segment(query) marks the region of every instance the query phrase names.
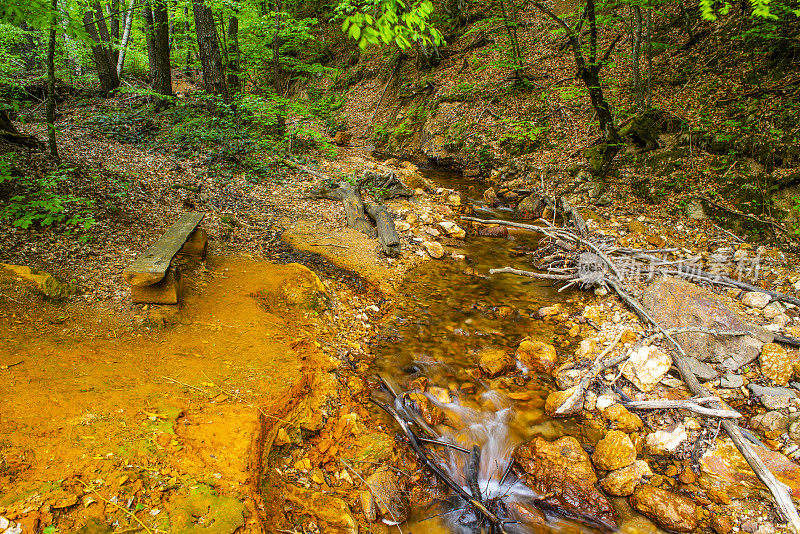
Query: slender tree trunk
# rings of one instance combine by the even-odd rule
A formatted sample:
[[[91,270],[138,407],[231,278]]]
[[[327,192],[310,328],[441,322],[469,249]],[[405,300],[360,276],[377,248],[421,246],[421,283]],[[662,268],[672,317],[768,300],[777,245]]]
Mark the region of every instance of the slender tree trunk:
[[[203,82],[207,92],[222,96],[224,102],[228,103],[229,97],[225,80],[224,69],[221,58],[217,34],[213,14],[209,8],[200,0],[193,0],[193,10],[199,50],[203,73]]]
[[[634,83],[635,103],[637,113],[642,113],[644,106],[644,93],[641,80],[640,65],[640,55],[642,35],[642,22],[641,9],[639,5],[633,5],[632,8],[634,22],[633,25],[632,62]]]
[[[120,42],[120,0],[111,0],[110,5],[109,23],[110,37],[111,39],[110,43],[117,44]],[[120,51],[116,47],[110,46],[109,48],[112,56],[111,61],[113,65],[117,64]]]
[[[184,72],[188,77],[191,73],[192,51],[191,37],[190,26],[188,15],[188,7],[184,6],[184,31],[186,51],[185,62],[185,68]]]
[[[646,37],[646,58],[647,62],[646,83],[646,105],[648,109],[652,107],[652,9],[648,5],[647,14]]]
[[[119,79],[117,75],[115,65],[110,62],[111,56],[106,46],[108,42],[107,40],[101,40],[101,35],[108,37],[108,33],[104,21],[95,22],[95,17],[102,18],[103,12],[98,1],[95,5],[95,11],[88,11],[84,16],[84,26],[92,41],[92,51],[98,73],[98,78],[103,92],[107,96],[113,93],[119,86]],[[98,27],[100,30],[100,35],[98,32]]]
[[[153,13],[150,0],[144,6],[142,12],[144,23],[144,30],[146,41],[146,45],[148,57],[149,72],[151,85],[153,84],[156,77],[155,41],[155,34]]]
[[[240,56],[238,38],[239,22],[237,14],[230,16],[227,30],[229,43],[228,52],[229,57],[228,70],[228,85],[231,92],[238,92],[240,89],[240,79],[239,75],[240,63]]]
[[[273,87],[277,98],[282,98],[283,87],[282,72],[280,61],[280,44],[281,18],[282,0],[275,0],[275,20],[272,47],[273,57]],[[281,105],[278,110],[277,123],[277,133],[282,136],[285,132],[285,106]]]
[[[135,0],[130,0],[128,6],[125,16],[123,31],[120,44],[120,49],[116,69],[118,77],[122,74],[127,47],[129,41],[133,16]]]
[[[168,10],[166,0],[152,0],[153,36],[152,43],[154,47],[153,54],[153,64],[154,70],[152,84],[153,89],[160,95],[170,96],[173,94],[172,89],[171,69],[169,47],[169,43]]]
[[[25,66],[27,70],[33,70],[38,68],[42,65],[37,55],[38,41],[38,32],[34,31],[25,21],[20,22],[20,27],[25,33],[25,40],[23,45]]]
[[[48,42],[47,63],[48,92],[46,106],[46,118],[48,134],[48,145],[50,154],[56,163],[60,163],[56,140],[55,121],[55,72],[54,63],[57,20],[56,14],[58,9],[57,0],[52,0],[51,5],[53,10]]]

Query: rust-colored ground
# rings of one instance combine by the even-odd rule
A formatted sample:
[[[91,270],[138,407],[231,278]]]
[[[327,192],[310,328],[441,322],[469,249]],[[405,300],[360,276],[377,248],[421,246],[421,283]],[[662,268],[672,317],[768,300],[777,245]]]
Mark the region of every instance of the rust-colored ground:
[[[295,264],[281,266],[251,259],[212,257],[189,274],[190,286],[182,309],[137,309],[128,317],[95,311],[88,305],[62,305],[43,301],[7,272],[0,273],[0,492],[0,515],[22,523],[26,531],[52,524],[62,531],[88,530],[93,517],[102,523],[117,518],[122,525],[139,526],[133,512],[150,528],[177,532],[175,510],[192,508],[186,504],[187,487],[199,485],[220,496],[230,496],[246,504],[247,511],[234,507],[225,521],[247,521],[246,531],[261,531],[270,514],[258,497],[264,448],[276,437],[276,422],[291,417],[293,424],[311,427],[322,424],[306,417],[303,423],[296,423],[298,402],[310,403],[306,394],[311,387],[319,394],[318,374],[327,364],[315,341],[316,309],[324,300],[324,287],[308,268]]]

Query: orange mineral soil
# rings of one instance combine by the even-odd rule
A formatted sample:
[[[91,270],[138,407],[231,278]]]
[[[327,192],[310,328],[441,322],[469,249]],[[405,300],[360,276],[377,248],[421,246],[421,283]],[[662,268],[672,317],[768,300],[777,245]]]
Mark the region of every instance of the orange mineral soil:
[[[118,521],[117,529],[171,532],[268,532],[282,515],[269,495],[270,482],[264,479],[264,461],[274,440],[286,435],[286,429],[318,428],[322,423],[311,399],[327,386],[320,381],[331,361],[319,350],[317,309],[325,304],[327,290],[317,277],[301,264],[278,265],[248,258],[210,257],[203,266],[195,266],[187,278],[189,286],[182,307],[136,307],[124,312],[99,311],[93,305],[54,303],[37,296],[10,272],[0,273],[0,515],[21,524],[24,532],[75,532],[111,532],[108,522]]]

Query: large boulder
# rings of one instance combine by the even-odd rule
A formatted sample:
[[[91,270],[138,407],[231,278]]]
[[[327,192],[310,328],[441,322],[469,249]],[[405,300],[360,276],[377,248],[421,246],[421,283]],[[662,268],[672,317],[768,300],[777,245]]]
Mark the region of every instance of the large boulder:
[[[617,521],[616,513],[608,500],[596,487],[598,480],[589,457],[575,437],[565,436],[551,443],[538,436],[528,444],[519,446],[514,455],[516,462],[523,469],[520,475],[526,485],[539,494],[548,495],[542,502],[547,505],[590,523],[597,524],[608,529],[615,530]]]
[[[686,352],[702,361],[708,361],[721,364],[725,368],[736,370],[758,357],[763,345],[773,340],[773,335],[765,329],[745,322],[734,312],[723,305],[713,293],[687,281],[672,277],[660,277],[650,284],[641,297],[642,303],[652,317],[664,328],[673,328],[694,326],[723,331],[749,331],[752,335],[734,336],[719,336],[695,332],[675,334],[675,338]]]
[[[690,498],[665,490],[646,485],[639,485],[630,498],[631,504],[636,510],[655,521],[663,528],[671,531],[682,532],[692,532],[698,527],[698,521],[696,515],[696,506]]]

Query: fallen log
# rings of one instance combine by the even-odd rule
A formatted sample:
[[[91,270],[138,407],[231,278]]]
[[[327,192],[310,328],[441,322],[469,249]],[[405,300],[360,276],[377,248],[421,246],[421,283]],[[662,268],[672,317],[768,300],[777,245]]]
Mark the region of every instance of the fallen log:
[[[331,200],[338,200],[342,202],[344,207],[347,220],[348,227],[355,229],[371,237],[376,237],[376,231],[370,223],[366,216],[363,201],[360,195],[359,187],[349,182],[340,182],[338,187],[334,189],[323,189],[316,191],[312,191],[309,195],[313,198],[323,198]]]
[[[401,252],[401,242],[395,226],[394,221],[385,206],[380,205],[367,202],[365,205],[366,210],[369,215],[375,222],[379,242],[385,254],[391,257],[398,257]]]

